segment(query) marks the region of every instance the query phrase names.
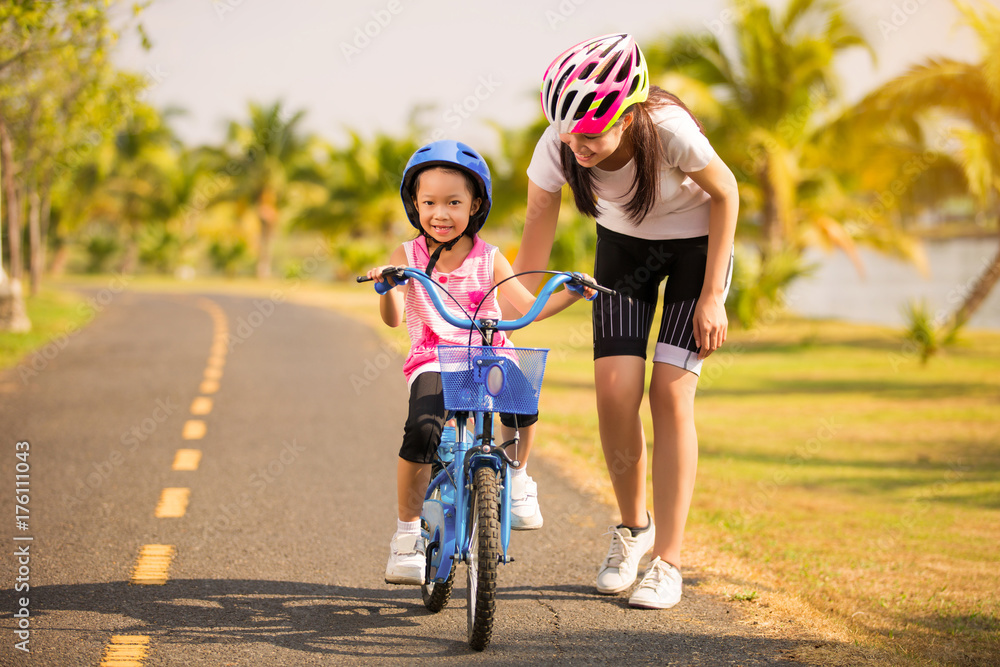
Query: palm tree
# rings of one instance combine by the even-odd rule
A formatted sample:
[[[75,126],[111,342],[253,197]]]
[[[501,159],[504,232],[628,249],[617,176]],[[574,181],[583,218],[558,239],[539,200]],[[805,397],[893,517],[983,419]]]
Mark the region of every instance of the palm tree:
[[[407,132],[401,138],[378,132],[371,140],[365,140],[356,132],[349,132],[350,142],[345,146],[327,146],[322,168],[326,188],[322,198],[300,212],[294,223],[301,228],[319,230],[331,238],[346,236],[350,241],[336,245],[336,254],[344,273],[353,272],[385,260],[390,246],[410,229],[400,201],[400,184],[406,163],[419,146],[415,127],[411,123]]]
[[[109,218],[123,226],[126,234],[126,246],[121,271],[127,274],[134,272],[138,265],[140,237],[143,229],[150,223],[163,220],[170,206],[169,176],[176,163],[179,145],[172,131],[165,123],[159,112],[145,105],[138,105],[128,123],[114,138],[114,150],[109,171],[93,201],[92,213],[98,217]]]
[[[661,71],[660,83],[686,100],[700,117],[723,159],[732,167],[740,183],[744,217],[759,220],[758,246],[764,263],[784,251],[798,257],[804,244],[825,241],[853,253],[853,241],[824,206],[815,204],[818,198],[833,196],[835,189],[821,156],[816,155],[816,138],[840,92],[833,67],[836,56],[849,48],[871,49],[858,29],[849,22],[835,0],[791,0],[780,16],[763,0],[743,0],[734,4],[733,45],[724,44],[717,34],[684,34],[668,39],[663,47],[650,49],[648,60],[654,72]]]
[[[253,103],[249,105],[249,123],[244,125],[234,121],[229,124],[227,154],[229,159],[224,169],[232,178],[233,188],[221,196],[220,200],[234,200],[239,208],[251,211],[260,222],[256,276],[262,279],[271,277],[274,239],[283,219],[291,205],[295,185],[317,182],[319,178],[309,153],[309,140],[300,134],[299,126],[304,116],[302,111],[288,116],[279,101],[267,106],[263,106]]]
[[[968,63],[946,58],[931,58],[913,67],[905,74],[885,84],[862,100],[855,111],[858,117],[880,124],[892,124],[911,134],[922,135],[923,126],[919,121],[926,121],[930,112],[938,112],[955,121],[947,130],[954,145],[953,156],[963,171],[968,192],[976,198],[982,211],[1000,218],[1000,8],[982,2],[978,11],[966,3],[953,0],[963,17],[963,22],[972,27],[979,37],[982,56],[981,63]],[[960,327],[975,313],[1000,279],[1000,249],[980,275],[950,319],[951,328]]]

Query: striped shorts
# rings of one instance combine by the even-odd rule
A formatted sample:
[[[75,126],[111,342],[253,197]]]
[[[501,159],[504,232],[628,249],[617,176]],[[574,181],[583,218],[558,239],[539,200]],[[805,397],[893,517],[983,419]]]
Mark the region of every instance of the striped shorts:
[[[597,225],[598,234],[594,276],[598,282],[619,292],[615,297],[600,293],[593,307],[594,358],[625,355],[646,358],[649,334],[657,303],[660,283],[666,280],[663,291],[664,305],[653,361],[676,366],[700,375],[701,365],[693,333],[692,317],[703,286],[707,259],[708,236],[680,239],[651,240],[632,237],[609,230]],[[726,286],[727,293],[732,274],[732,256]]]

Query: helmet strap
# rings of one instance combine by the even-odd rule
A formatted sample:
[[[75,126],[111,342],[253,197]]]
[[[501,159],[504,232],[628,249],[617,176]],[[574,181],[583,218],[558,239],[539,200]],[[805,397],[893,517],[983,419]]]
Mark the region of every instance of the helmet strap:
[[[438,261],[442,252],[446,250],[451,250],[463,236],[464,234],[458,236],[450,241],[439,245],[431,255],[425,271],[429,277],[432,273],[433,269]],[[430,238],[429,235],[426,237]]]

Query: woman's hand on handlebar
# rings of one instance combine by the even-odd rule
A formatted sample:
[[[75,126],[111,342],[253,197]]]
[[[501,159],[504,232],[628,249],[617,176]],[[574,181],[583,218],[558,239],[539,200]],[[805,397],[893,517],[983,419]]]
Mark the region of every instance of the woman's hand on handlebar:
[[[592,277],[584,273],[572,272],[573,280],[566,283],[566,287],[570,292],[583,297],[589,301],[593,301],[597,297],[599,285]]]

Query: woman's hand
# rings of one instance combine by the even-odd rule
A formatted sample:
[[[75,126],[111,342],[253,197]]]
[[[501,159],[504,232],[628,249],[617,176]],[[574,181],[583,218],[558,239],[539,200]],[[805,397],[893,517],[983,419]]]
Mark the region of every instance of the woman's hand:
[[[594,300],[598,293],[596,289],[580,283],[569,283],[566,287],[577,299],[583,297],[590,301]],[[593,284],[598,284],[596,280],[586,273],[576,272],[574,275]]]
[[[699,348],[698,359],[704,359],[721,346],[727,338],[728,320],[723,300],[716,298],[703,296],[698,301],[693,317],[693,328],[695,341]]]

